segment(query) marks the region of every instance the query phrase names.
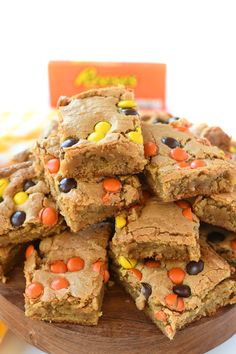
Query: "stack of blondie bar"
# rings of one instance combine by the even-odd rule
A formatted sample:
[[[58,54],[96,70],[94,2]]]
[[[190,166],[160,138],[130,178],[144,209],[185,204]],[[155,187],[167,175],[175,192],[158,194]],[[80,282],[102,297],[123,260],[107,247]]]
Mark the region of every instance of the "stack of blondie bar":
[[[25,297],[25,315],[39,320],[74,323],[85,325],[96,325],[101,314],[104,289],[112,274],[134,300],[139,310],[144,310],[165,335],[172,339],[177,331],[189,323],[204,316],[214,314],[218,308],[236,302],[236,282],[233,274],[236,261],[236,195],[233,191],[236,173],[235,165],[222,150],[210,143],[208,139],[194,135],[189,130],[190,124],[184,119],[164,115],[159,119],[140,119],[132,91],[121,87],[94,89],[69,98],[63,96],[58,103],[58,119],[38,142],[32,152],[17,158],[17,163],[0,171],[0,259],[2,279],[17,261],[22,251],[26,246],[24,271],[26,280]]]

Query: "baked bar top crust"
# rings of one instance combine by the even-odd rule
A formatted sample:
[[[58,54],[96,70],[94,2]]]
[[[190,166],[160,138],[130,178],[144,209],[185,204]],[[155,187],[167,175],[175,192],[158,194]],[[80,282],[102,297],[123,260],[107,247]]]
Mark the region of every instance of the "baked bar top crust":
[[[197,262],[164,261],[160,262],[148,260],[143,262],[139,261],[132,269],[128,269],[127,263],[113,255],[115,264],[113,268],[119,279],[126,289],[132,296],[135,299],[136,305],[140,310],[144,309],[151,318],[170,339],[172,339],[176,331],[199,317],[214,313],[216,309],[229,303],[235,303],[236,299],[235,294],[236,290],[235,281],[230,279],[231,273],[231,269],[227,262],[218,255],[201,239],[201,260]]]
[[[189,133],[180,131],[169,125],[158,124],[154,125],[143,123],[142,127],[144,139],[144,147],[151,143],[156,146],[156,153],[149,156],[149,164],[145,167],[148,181],[159,197],[163,200],[167,201],[189,197],[196,195],[231,191],[235,182],[234,173],[235,175],[235,166],[225,158],[225,153],[215,146],[211,146],[205,139],[198,139]],[[179,185],[175,185],[178,181],[182,181]]]
[[[197,216],[198,215],[201,220],[213,225],[215,225],[226,229],[230,231],[236,232],[236,191],[230,193],[214,194],[208,196],[198,196],[193,204],[193,209]]]
[[[59,101],[59,126],[61,171],[63,175],[68,176],[79,177],[85,179],[98,176],[112,176],[118,174],[124,175],[137,173],[142,171],[146,163],[144,156],[143,143],[143,139],[141,131],[139,114],[136,109],[133,92],[121,87],[113,87],[109,88],[89,90],[70,98],[64,98]]]
[[[124,256],[130,256],[135,249],[139,249],[139,257],[143,258],[147,257],[146,251],[142,257],[142,247],[146,248],[148,244],[149,253],[148,257],[154,257],[155,245],[167,246],[175,248],[178,256],[178,249],[192,247],[196,248],[196,261],[200,256],[198,243],[199,233],[199,220],[191,211],[191,209],[186,201],[182,202],[186,209],[181,208],[180,203],[166,203],[160,202],[155,198],[150,198],[143,207],[139,206],[131,208],[129,212],[124,212],[117,216],[116,221],[116,232],[111,243],[111,248],[114,249]],[[155,254],[155,258],[163,258],[161,254]],[[185,259],[188,259],[188,252],[186,251]],[[166,251],[165,257],[170,258]],[[190,213],[186,216],[186,211]]]
[[[49,170],[48,166],[50,162],[55,159],[59,162],[59,140],[58,135],[53,134],[37,143],[36,152],[37,157],[35,166],[41,175],[45,174],[45,178],[50,186],[51,191],[63,216],[64,216],[69,227],[75,232],[90,224],[102,221],[108,217],[114,216],[121,208],[126,208],[140,201],[141,188],[139,180],[137,176],[121,176],[113,178],[111,180],[118,185],[117,190],[110,191],[106,188],[105,184],[108,179],[104,178],[95,178],[85,181],[78,178],[64,178],[59,169],[56,173]],[[63,182],[67,183],[71,182],[71,187],[65,190],[60,187]]]
[[[128,138],[120,135],[134,130],[140,125],[140,121],[138,115],[133,115],[128,117],[120,111],[117,105],[121,100],[134,100],[133,92],[121,87],[113,87],[115,88],[96,89],[81,93],[71,98],[68,105],[59,107],[59,131],[61,138],[61,143],[69,137],[79,138],[79,144],[73,146],[73,147],[82,148],[85,143],[88,146],[92,144],[86,139],[94,130],[94,126],[101,121],[105,121],[111,123],[111,128],[102,141],[103,143],[115,140],[127,140]]]
[[[35,169],[32,161],[28,161],[13,165],[7,168],[0,169],[0,244],[15,243],[21,243],[32,239],[30,237],[31,228],[35,229],[34,235],[38,228],[38,237],[42,237],[39,235],[44,232],[46,235],[52,229],[54,229],[62,223],[62,221],[57,212],[55,203],[49,195],[49,189],[44,181],[39,178]],[[55,217],[48,223],[45,219],[45,215],[44,213],[46,208]]]
[[[38,304],[39,307],[41,303],[49,302],[55,305],[55,301],[76,302],[77,308],[82,308],[88,306],[97,311],[99,305],[97,297],[101,294],[105,277],[104,272],[108,272],[106,266],[107,259],[106,254],[106,247],[111,231],[111,227],[108,223],[94,225],[76,234],[67,231],[59,235],[49,238],[44,239],[40,244],[40,255],[35,249],[26,260],[24,271],[26,278],[26,294],[25,296],[27,304]],[[27,289],[35,282],[41,284],[42,290],[38,297],[33,297],[27,296]],[[54,288],[54,280],[59,277],[63,279],[66,286],[59,289]],[[64,264],[63,271],[59,272],[54,267],[58,261]],[[72,267],[73,263],[70,259],[80,260],[78,269]]]

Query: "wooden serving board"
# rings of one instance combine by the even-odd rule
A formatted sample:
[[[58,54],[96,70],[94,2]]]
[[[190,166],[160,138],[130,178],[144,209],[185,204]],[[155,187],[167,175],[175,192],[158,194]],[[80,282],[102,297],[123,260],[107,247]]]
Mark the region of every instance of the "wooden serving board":
[[[76,325],[60,324],[52,324],[34,320],[25,317],[23,310],[24,306],[23,293],[25,284],[22,269],[19,267],[12,272],[9,283],[0,285],[0,316],[8,325],[15,334],[23,338],[28,342],[49,353],[56,354],[154,354],[197,354],[204,353],[230,338],[236,331],[236,306],[228,307],[220,311],[214,317],[201,319],[178,333],[173,341],[169,341],[145,315],[143,312],[137,310],[131,298],[121,289],[116,285],[110,288],[106,293],[103,308],[103,315],[97,327],[88,327]]]

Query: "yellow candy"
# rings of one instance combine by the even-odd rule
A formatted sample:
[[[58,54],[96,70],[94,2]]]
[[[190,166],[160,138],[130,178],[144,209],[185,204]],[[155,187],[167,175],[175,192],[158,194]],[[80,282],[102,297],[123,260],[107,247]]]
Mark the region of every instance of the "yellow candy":
[[[143,137],[141,131],[141,129],[139,128],[137,128],[136,131],[132,131],[127,134],[129,139],[134,142],[138,144],[143,144]]]
[[[5,190],[9,183],[9,181],[7,179],[3,178],[1,179],[0,180],[0,197],[2,197]]]
[[[88,136],[87,140],[91,142],[97,142],[103,139],[104,138],[104,134],[100,132],[97,131],[92,133]]]
[[[118,260],[118,263],[125,269],[130,269],[135,267],[137,263],[137,260],[135,259],[130,259],[126,257],[122,256],[120,256]]]
[[[121,108],[132,108],[136,107],[136,102],[132,100],[122,100],[124,101],[120,101],[118,104],[118,107]]]
[[[19,192],[15,194],[13,198],[13,199],[15,203],[15,204],[19,205],[24,203],[29,198],[27,193],[23,192]]]
[[[95,132],[98,132],[104,134],[104,136],[107,134],[111,127],[111,124],[110,123],[105,121],[100,121],[102,122],[97,123],[94,128]]]
[[[116,216],[115,220],[115,224],[116,228],[120,229],[124,227],[126,224],[126,218],[124,216],[120,215],[121,216]]]
[[[235,146],[231,146],[229,150],[231,153],[236,153],[236,147]]]

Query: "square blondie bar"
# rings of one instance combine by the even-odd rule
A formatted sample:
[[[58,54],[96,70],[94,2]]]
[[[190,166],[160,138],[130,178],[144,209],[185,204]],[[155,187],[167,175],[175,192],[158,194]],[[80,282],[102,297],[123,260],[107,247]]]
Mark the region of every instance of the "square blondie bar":
[[[141,188],[139,180],[137,176],[122,176],[111,178],[102,178],[85,181],[77,178],[65,178],[61,173],[59,155],[59,140],[58,136],[55,132],[39,142],[36,149],[36,154],[38,157],[36,164],[38,170],[41,170],[49,184],[51,192],[56,201],[57,205],[65,219],[67,224],[74,233],[85,227],[92,224],[103,221],[107,218],[116,215],[122,209],[127,208],[139,201],[141,193]],[[58,168],[51,168],[55,166]]]
[[[140,119],[136,107],[133,92],[122,87],[109,87],[111,88],[94,89],[84,92],[70,98],[61,98],[58,103],[59,115],[60,159],[60,167],[61,173],[66,177],[76,177],[85,179],[94,177],[135,174],[142,171],[146,162],[143,149],[143,139],[140,124]]]
[[[228,261],[231,265],[235,267],[236,265],[236,233],[227,230],[214,226],[202,223],[200,229],[200,237],[210,244],[211,247],[221,256]]]
[[[43,240],[40,244],[40,254],[34,249],[29,253],[25,263],[24,273],[26,278],[25,301],[25,312],[26,316],[36,319],[54,322],[65,322],[86,325],[96,325],[100,316],[104,290],[104,283],[108,281],[109,277],[109,273],[107,269],[107,261],[106,248],[111,229],[110,224],[98,224],[90,227],[78,233],[73,234],[69,230],[63,233]]]
[[[232,232],[236,232],[236,190],[235,192],[218,194],[213,194],[209,196],[198,196],[193,204],[193,209],[196,214],[201,220],[207,223],[224,228]]]
[[[214,252],[205,242],[201,240],[201,260],[197,262],[192,261],[188,263],[177,261],[164,261],[160,264],[147,261],[140,261],[130,269],[127,263],[119,260],[119,257],[113,256],[113,264],[112,268],[115,274],[125,289],[133,298],[139,310],[143,310],[159,328],[169,339],[173,339],[177,331],[184,327],[188,324],[204,316],[213,315],[217,309],[228,304],[232,304],[236,302],[236,281],[231,278],[231,269],[227,262]]]
[[[59,232],[64,228],[62,217],[59,216],[55,203],[49,193],[49,189],[46,184],[37,174],[32,161],[28,161],[13,165],[7,168],[0,169],[0,246],[5,246],[9,244],[19,244]]]
[[[214,193],[220,193],[232,191],[235,180],[235,167],[225,157],[224,152],[214,146],[209,145],[207,141],[203,139],[197,139],[190,133],[180,131],[169,125],[158,124],[154,125],[143,123],[142,128],[144,139],[144,144],[145,156],[149,159],[149,163],[146,165],[145,172],[147,182],[159,199],[166,202],[201,195],[210,195]]]
[[[160,202],[155,198],[149,198],[145,205],[131,208],[129,212],[123,212],[116,217],[116,232],[111,242],[111,249],[116,255],[136,259],[143,259],[149,257],[157,259],[168,259],[191,260],[198,261],[200,257],[199,238],[199,220],[191,211],[190,205],[185,201],[180,201],[176,203],[171,202],[167,203]]]

